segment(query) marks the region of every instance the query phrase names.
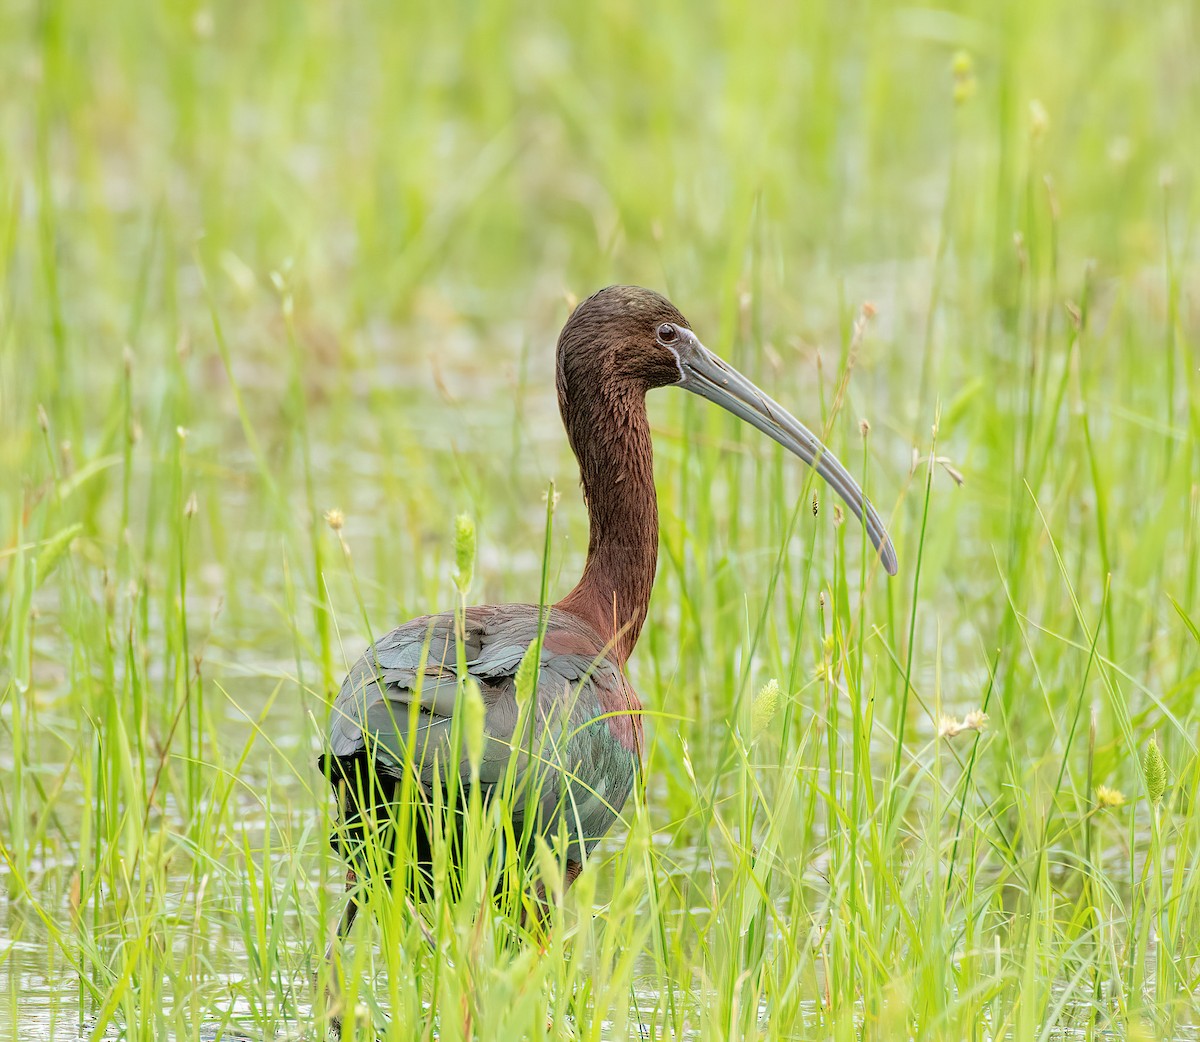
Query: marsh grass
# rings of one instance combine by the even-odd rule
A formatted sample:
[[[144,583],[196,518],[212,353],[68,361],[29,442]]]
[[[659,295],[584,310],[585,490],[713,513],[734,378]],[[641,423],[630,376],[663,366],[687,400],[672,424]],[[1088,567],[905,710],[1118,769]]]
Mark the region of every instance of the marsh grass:
[[[1195,235],[1199,23],[1188,2],[1089,8],[1046,0],[933,8],[835,4],[588,6],[555,12],[536,5],[146,5],[14,2],[0,12],[0,1038],[319,1036],[323,949],[340,905],[342,867],[327,844],[334,803],[314,763],[337,682],[371,637],[414,615],[455,606],[454,516],[465,511],[479,526],[474,600],[559,597],[583,564],[584,517],[552,393],[552,344],[571,299],[617,279],[664,288],[710,345],[826,434],[890,519],[902,569],[890,582],[808,473],[733,420],[671,391],[651,398],[663,530],[657,591],[631,674],[648,708],[645,782],[537,945],[522,938],[518,897],[493,904],[495,823],[471,815],[462,897],[440,890],[418,921],[399,893],[373,882],[343,962],[346,1001],[384,1038],[1189,1038],[1200,1032],[1200,841],[1196,695],[1200,671],[1200,412]],[[1141,765],[1153,734],[1168,769],[1161,799],[1151,799]],[[987,729],[939,736],[938,720],[984,711]],[[536,866],[554,889],[553,856]]]

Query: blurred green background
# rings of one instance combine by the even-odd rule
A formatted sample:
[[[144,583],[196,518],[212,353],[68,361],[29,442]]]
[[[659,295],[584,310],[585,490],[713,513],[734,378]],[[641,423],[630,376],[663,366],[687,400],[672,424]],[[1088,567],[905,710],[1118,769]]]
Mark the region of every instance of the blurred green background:
[[[647,796],[571,904],[579,924],[539,963],[497,947],[481,983],[454,957],[431,993],[436,953],[360,943],[365,1002],[399,1039],[434,1030],[421,1005],[475,1009],[475,1027],[442,1014],[439,1038],[468,1037],[505,1011],[493,1037],[1043,1037],[1194,1037],[1200,948],[1196,731],[1200,652],[1200,401],[1196,156],[1200,154],[1200,12],[1193,1],[1125,2],[631,4],[4,2],[0,7],[0,981],[1,1037],[202,1037],[312,1030],[311,990],[338,868],[323,841],[331,808],[312,764],[340,673],[371,637],[416,614],[451,607],[451,519],[464,510],[480,525],[476,600],[536,599],[548,480],[561,492],[551,547],[552,595],[562,596],[581,569],[587,523],[553,396],[553,343],[574,302],[608,282],[640,282],[670,295],[706,343],[820,430],[890,518],[902,572],[887,583],[797,464],[723,415],[670,390],[651,397],[663,526],[658,588],[631,675],[653,716]],[[753,737],[749,701],[769,677],[783,687],[780,726]],[[1170,791],[1150,801],[1139,765],[1152,732],[1168,758]],[[988,731],[938,739],[939,720],[984,707]],[[1102,805],[1098,784],[1122,791],[1123,806]]]

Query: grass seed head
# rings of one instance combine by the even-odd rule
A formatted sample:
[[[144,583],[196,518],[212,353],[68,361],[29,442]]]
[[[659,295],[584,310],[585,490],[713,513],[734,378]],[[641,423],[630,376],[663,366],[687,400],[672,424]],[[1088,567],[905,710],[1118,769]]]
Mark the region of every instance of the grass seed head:
[[[988,714],[978,708],[967,713],[963,720],[959,721],[952,717],[944,715],[939,718],[937,725],[937,733],[939,738],[952,738],[964,732],[971,731],[981,734],[986,728],[989,720]]]
[[[1143,770],[1148,795],[1152,803],[1158,803],[1162,798],[1165,792],[1167,784],[1167,765],[1158,746],[1156,736],[1152,735],[1143,762]]]
[[[455,520],[455,530],[454,545],[456,568],[454,582],[461,595],[465,596],[472,582],[477,543],[474,522],[467,514],[459,514]]]
[[[766,682],[754,698],[751,709],[751,738],[756,738],[769,727],[776,714],[780,698],[780,688],[777,680],[773,678]]]
[[[953,97],[956,105],[961,105],[968,101],[975,92],[977,83],[974,70],[973,60],[969,52],[961,50],[954,55],[951,68],[953,79]]]
[[[463,726],[463,737],[467,756],[473,776],[477,776],[482,760],[485,738],[485,719],[486,709],[479,686],[473,678],[468,677],[464,679]]]
[[[535,681],[535,670],[539,646],[537,640],[528,646],[519,664],[514,678],[515,696],[519,708],[528,705],[534,695]]]

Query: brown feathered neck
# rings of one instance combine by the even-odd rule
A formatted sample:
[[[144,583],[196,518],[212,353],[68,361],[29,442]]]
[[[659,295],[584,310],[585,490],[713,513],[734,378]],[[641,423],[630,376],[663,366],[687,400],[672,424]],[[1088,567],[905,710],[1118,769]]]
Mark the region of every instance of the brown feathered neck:
[[[654,346],[654,331],[661,322],[688,323],[663,296],[633,287],[609,287],[581,304],[564,328],[558,344],[557,387],[563,422],[578,462],[590,526],[587,560],[580,582],[557,606],[590,622],[611,648],[615,658],[624,663],[632,652],[646,618],[657,565],[659,531],[651,438],[645,403],[646,390],[678,381],[678,365],[671,355]]]

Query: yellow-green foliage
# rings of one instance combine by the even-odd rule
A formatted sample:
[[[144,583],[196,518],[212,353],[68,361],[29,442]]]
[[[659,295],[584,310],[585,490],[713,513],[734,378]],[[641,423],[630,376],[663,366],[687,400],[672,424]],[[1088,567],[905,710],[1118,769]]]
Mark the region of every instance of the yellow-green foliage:
[[[96,1038],[320,1037],[313,987],[346,877],[327,841],[335,801],[315,762],[340,677],[369,641],[406,619],[469,602],[535,601],[563,596],[581,571],[588,531],[554,397],[554,341],[573,301],[611,281],[639,282],[668,292],[705,342],[821,433],[889,519],[901,566],[891,581],[864,555],[862,530],[793,458],[702,401],[666,388],[649,396],[662,530],[658,586],[629,673],[645,705],[645,776],[620,825],[573,887],[550,937],[524,941],[518,902],[494,899],[520,835],[477,803],[463,821],[466,870],[415,918],[402,886],[373,881],[344,963],[348,998],[384,1039],[988,1039],[1194,1037],[1198,1027],[1200,646],[1200,181],[1200,17],[1195,0],[1039,0],[516,3],[10,0],[0,4],[0,1042],[84,1033]],[[469,684],[458,728],[470,764],[482,757],[482,700]],[[564,878],[548,847],[534,857],[553,897]],[[517,681],[528,714],[537,660],[528,657]],[[1138,776],[1153,733],[1166,768]],[[456,851],[436,843],[437,881]]]

